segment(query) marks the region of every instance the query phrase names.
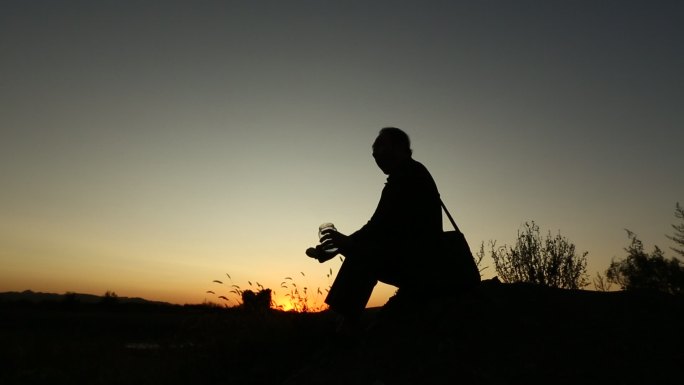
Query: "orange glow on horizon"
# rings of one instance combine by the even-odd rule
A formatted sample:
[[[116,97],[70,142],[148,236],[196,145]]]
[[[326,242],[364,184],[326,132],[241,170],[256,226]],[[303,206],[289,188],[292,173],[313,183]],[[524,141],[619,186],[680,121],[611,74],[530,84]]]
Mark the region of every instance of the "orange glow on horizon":
[[[319,301],[313,301],[310,299],[305,303],[299,300],[294,300],[287,296],[274,295],[272,299],[272,308],[284,311],[305,312],[318,312],[326,310],[328,307],[326,304]]]
[[[287,311],[291,311],[295,310],[291,303],[284,301],[286,302],[279,302],[275,300],[273,302],[273,307],[279,310]]]

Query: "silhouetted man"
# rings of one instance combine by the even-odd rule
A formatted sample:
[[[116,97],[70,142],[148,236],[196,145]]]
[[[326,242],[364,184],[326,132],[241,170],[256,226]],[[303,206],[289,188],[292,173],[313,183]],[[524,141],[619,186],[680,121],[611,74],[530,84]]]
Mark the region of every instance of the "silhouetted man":
[[[367,224],[349,236],[335,231],[327,232],[322,239],[323,244],[336,247],[345,259],[325,301],[332,310],[351,320],[357,319],[365,307],[378,280],[401,288],[401,291],[422,289],[429,283],[420,281],[420,272],[429,267],[429,259],[439,243],[442,230],[441,203],[436,184],[427,169],[420,163],[412,159],[409,136],[399,128],[389,127],[381,130],[372,147],[375,160],[378,166],[388,177],[376,210]],[[307,250],[307,255],[323,262],[335,256],[324,251],[322,245]]]

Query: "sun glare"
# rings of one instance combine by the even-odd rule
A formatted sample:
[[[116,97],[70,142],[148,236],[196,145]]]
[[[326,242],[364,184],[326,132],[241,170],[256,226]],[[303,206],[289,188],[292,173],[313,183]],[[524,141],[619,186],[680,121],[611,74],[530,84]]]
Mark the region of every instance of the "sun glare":
[[[291,298],[287,295],[284,297],[280,296],[275,297],[275,295],[272,300],[272,308],[284,311],[299,312],[299,313],[312,312],[318,312],[323,311],[327,309],[327,305],[320,303],[315,303],[310,299],[296,298]]]
[[[274,308],[285,311],[297,311],[294,307],[289,301],[285,300],[274,300],[273,302]]]

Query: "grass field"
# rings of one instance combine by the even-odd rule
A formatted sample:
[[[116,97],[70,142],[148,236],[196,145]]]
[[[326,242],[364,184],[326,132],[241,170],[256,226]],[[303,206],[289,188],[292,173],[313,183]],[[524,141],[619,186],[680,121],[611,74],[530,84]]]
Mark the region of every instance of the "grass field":
[[[368,309],[365,322],[370,328],[357,339],[341,339],[334,336],[335,319],[331,313],[289,313],[278,311],[256,312],[211,307],[132,304],[85,304],[0,302],[0,384],[422,384],[506,384],[529,383],[562,384],[593,383],[616,384],[682,384],[684,306],[681,298],[652,294],[606,293],[549,289],[524,285],[498,285],[482,288],[459,298],[418,299],[389,314]]]

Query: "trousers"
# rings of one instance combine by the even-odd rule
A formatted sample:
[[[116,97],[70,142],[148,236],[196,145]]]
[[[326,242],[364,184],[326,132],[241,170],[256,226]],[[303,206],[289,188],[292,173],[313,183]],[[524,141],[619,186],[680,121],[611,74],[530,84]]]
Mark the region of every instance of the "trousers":
[[[358,317],[365,308],[374,288],[379,281],[395,286],[400,287],[405,269],[405,259],[401,254],[384,249],[378,245],[364,245],[353,252],[347,253],[338,273],[325,300],[332,310],[346,317]]]

